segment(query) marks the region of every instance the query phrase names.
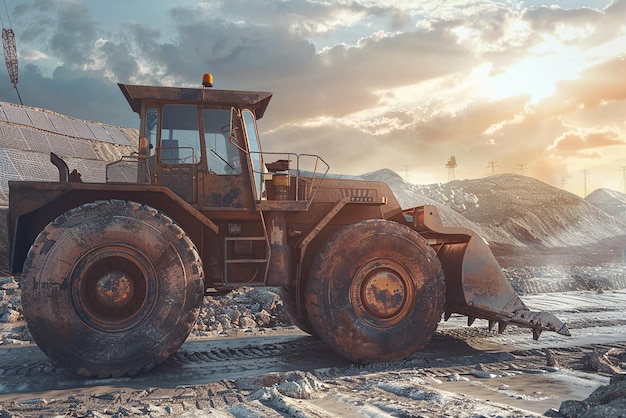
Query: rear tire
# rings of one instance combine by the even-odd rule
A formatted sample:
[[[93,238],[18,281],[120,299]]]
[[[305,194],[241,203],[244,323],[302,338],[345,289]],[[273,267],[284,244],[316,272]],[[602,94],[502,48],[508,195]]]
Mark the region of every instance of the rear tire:
[[[314,261],[305,292],[306,306],[311,323],[321,338],[342,356],[354,362],[363,363],[401,360],[425,345],[431,338],[441,317],[445,300],[445,288],[443,270],[434,251],[419,234],[408,227],[391,221],[381,220],[369,220],[340,229],[320,250]]]
[[[46,226],[33,243],[24,266],[21,284],[23,313],[31,333],[38,346],[54,361],[66,368],[85,376],[110,377],[129,375],[148,370],[170,357],[187,338],[198,316],[204,292],[202,263],[194,245],[181,228],[160,211],[137,203],[122,201],[98,201],[68,211]]]

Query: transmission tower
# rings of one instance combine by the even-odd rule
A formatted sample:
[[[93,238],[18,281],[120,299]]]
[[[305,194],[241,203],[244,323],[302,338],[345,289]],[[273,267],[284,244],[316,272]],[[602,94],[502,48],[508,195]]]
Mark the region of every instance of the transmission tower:
[[[522,163],[518,164],[518,167],[520,171],[522,176],[524,176],[524,172],[525,168],[527,165],[526,163]]]
[[[457,166],[455,156],[451,156],[449,160],[446,165],[446,167],[448,170],[448,181],[455,180],[455,169]]]
[[[498,166],[498,161],[490,161],[489,160],[488,165],[491,169],[491,174],[494,175],[495,173],[495,168],[499,167]]]
[[[3,26],[2,33],[2,38],[3,48],[8,74],[13,87],[7,92],[3,96],[7,94],[13,89],[15,89],[21,105],[23,103],[17,86],[18,82],[18,60],[14,33],[12,29],[8,10],[5,3],[3,0],[9,24],[9,28],[5,28],[2,20],[0,17],[0,22]]]
[[[582,197],[586,197],[587,195],[587,175],[589,174],[589,170],[587,169],[583,169],[581,173],[583,174],[584,180],[584,196]]]

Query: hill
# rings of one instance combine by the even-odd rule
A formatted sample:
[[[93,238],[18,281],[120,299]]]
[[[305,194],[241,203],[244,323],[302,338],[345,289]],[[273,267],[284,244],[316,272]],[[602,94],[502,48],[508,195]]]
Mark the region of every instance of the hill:
[[[608,189],[602,188],[594,191],[585,198],[586,201],[605,212],[626,222],[626,194]]]
[[[626,224],[623,219],[613,216],[582,198],[532,178],[513,174],[501,174],[479,179],[456,181],[443,184],[417,185],[408,183],[391,170],[380,170],[360,176],[365,179],[384,181],[390,185],[401,205],[405,208],[434,202],[440,207],[444,224],[470,227],[488,241],[499,262],[504,266],[575,264],[582,265],[591,265],[622,262],[622,249],[626,249]]]

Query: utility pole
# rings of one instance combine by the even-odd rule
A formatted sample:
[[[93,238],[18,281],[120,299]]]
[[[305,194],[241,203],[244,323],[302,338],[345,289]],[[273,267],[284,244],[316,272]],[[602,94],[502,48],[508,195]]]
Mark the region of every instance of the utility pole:
[[[402,171],[404,172],[404,177],[405,181],[409,182],[408,174],[409,170],[409,166],[407,165],[403,165]]]
[[[626,166],[622,166],[621,168],[622,174],[622,181],[624,193],[626,193]]]
[[[526,163],[521,163],[517,165],[519,166],[518,167],[520,171],[522,176],[524,176],[524,170],[527,165]]]
[[[487,166],[491,168],[491,174],[493,175],[495,172],[495,168],[498,167],[498,161],[489,161]]]
[[[587,195],[587,174],[589,174],[589,170],[588,169],[584,169],[583,171],[582,169],[582,173],[584,177],[584,196],[582,197],[586,197]]]

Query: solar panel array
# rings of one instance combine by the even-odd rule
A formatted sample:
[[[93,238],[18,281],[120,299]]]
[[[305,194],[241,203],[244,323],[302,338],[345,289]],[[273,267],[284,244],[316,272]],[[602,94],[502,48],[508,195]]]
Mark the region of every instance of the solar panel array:
[[[106,182],[106,164],[118,160],[123,156],[135,151],[138,133],[135,129],[102,124],[70,117],[46,110],[0,102],[0,205],[8,205],[8,182],[12,180],[26,180],[58,181],[58,170],[50,161],[50,152],[54,152],[66,162],[70,170],[77,169],[85,182]]]

